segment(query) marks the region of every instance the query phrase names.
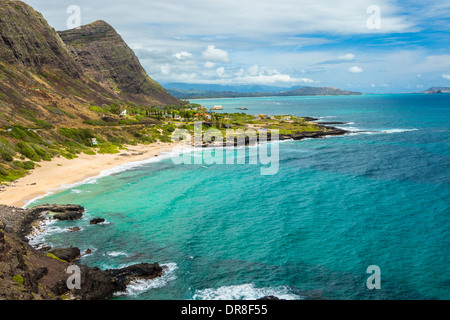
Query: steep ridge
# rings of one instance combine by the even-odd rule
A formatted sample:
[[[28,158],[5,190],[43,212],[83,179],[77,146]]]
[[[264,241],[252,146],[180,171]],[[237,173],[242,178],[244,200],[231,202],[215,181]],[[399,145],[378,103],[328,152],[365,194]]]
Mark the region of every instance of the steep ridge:
[[[151,103],[176,104],[179,102],[173,97],[161,86],[149,77],[146,73],[135,54],[118,33],[107,23],[103,21],[96,21],[96,22],[83,26],[78,29],[67,30],[58,33],[64,42],[71,47],[72,53],[76,61],[82,65],[84,73],[96,81],[129,100],[140,103],[146,102]]]
[[[84,120],[95,118],[96,114],[89,110],[89,106],[117,103],[122,104],[132,103],[151,106],[178,105],[180,101],[168,94],[166,90],[150,79],[134,54],[112,27],[105,23],[95,23],[79,30],[62,33],[76,46],[67,45],[53,28],[49,26],[43,16],[28,5],[19,1],[0,0],[0,126],[19,124],[25,126],[40,126],[48,123],[53,126],[80,126]],[[96,76],[95,67],[103,73],[103,77]],[[110,51],[102,54],[102,50]]]
[[[31,7],[19,1],[12,2],[2,0],[0,8],[0,52],[1,62],[17,66],[29,67],[31,71],[37,73],[44,70],[53,71],[61,71],[75,78],[80,78],[82,71],[79,65],[71,58],[66,46],[58,36],[55,30],[51,28],[41,14],[32,9]]]
[[[48,161],[55,157],[76,158],[79,153],[119,153],[118,148],[125,144],[148,143],[163,139],[167,142],[169,133],[156,130],[151,126],[162,123],[155,117],[162,108],[171,105],[177,106],[181,103],[147,75],[133,52],[111,26],[104,22],[97,22],[80,29],[61,33],[70,44],[66,44],[44,18],[30,6],[20,1],[0,0],[0,183],[14,181],[34,169],[37,162]],[[132,116],[120,116],[123,110],[128,110]],[[93,139],[99,144],[94,144]]]

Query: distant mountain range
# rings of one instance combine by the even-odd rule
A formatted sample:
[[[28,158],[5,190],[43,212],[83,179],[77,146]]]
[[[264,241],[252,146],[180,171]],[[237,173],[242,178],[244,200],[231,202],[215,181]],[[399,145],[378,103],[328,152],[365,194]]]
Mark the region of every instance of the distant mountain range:
[[[433,87],[429,89],[421,92],[422,93],[433,94],[446,93],[450,93],[450,87]]]
[[[349,95],[360,95],[363,93],[343,90],[332,87],[299,87],[285,88],[266,86],[230,86],[208,85],[185,84],[175,83],[165,85],[170,94],[177,98],[182,99],[216,98],[254,97],[281,96],[326,96]]]

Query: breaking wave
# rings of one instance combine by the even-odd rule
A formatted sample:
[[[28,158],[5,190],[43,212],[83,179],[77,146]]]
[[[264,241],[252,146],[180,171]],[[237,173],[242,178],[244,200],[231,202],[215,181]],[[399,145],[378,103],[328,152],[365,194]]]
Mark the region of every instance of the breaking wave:
[[[194,300],[256,300],[268,296],[274,296],[280,299],[287,300],[301,300],[302,297],[294,293],[286,286],[256,288],[253,283],[248,283],[248,284],[220,287],[216,289],[210,288],[196,291],[193,297]]]

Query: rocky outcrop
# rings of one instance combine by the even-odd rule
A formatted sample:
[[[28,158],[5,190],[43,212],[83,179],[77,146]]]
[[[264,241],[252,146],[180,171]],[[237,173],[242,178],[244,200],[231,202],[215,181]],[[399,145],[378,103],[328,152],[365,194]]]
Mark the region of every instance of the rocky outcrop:
[[[23,235],[23,230],[31,230],[31,224],[45,213],[54,212],[67,213],[85,211],[82,207],[69,205],[65,206],[55,205],[44,205],[27,210],[4,206],[0,206],[0,300],[58,300],[62,299],[83,300],[101,300],[111,298],[115,293],[124,291],[130,283],[139,279],[153,279],[162,275],[163,268],[156,263],[152,264],[143,263],[120,269],[103,270],[82,265],[78,265],[80,272],[81,285],[80,289],[68,289],[67,282],[72,273],[68,273],[68,267],[82,254],[78,248],[53,249],[49,252],[36,250],[28,244]]]
[[[4,230],[0,230],[0,300],[5,299],[9,300],[58,299],[52,292],[50,288],[57,283],[57,280],[64,276],[65,272],[66,264],[46,256],[42,253],[38,252],[14,235],[6,233]]]
[[[81,254],[81,253],[80,249],[72,247],[70,248],[60,248],[52,250],[49,253],[54,255],[55,256],[60,259],[68,262],[72,262],[80,258]]]
[[[322,138],[328,136],[336,136],[348,134],[349,132],[345,130],[333,128],[328,128],[327,130],[312,132],[301,132],[290,134],[280,134],[279,139],[280,140],[288,140],[292,139],[298,141],[296,140],[301,140],[309,138]]]
[[[58,213],[54,215],[54,218],[58,220],[65,221],[69,221],[82,219],[83,213],[78,211],[65,211],[67,212]]]
[[[102,223],[106,222],[105,221],[105,219],[101,218],[95,218],[91,220],[90,223],[92,225],[96,225]]]
[[[341,129],[320,125],[317,126],[321,129],[320,130],[311,132],[308,131],[298,132],[290,134],[279,134],[277,138],[271,135],[270,131],[267,132],[266,140],[261,141],[259,137],[257,138],[257,142],[277,141],[292,140],[296,141],[311,138],[323,138],[329,136],[336,136],[345,135],[351,132]],[[234,136],[232,136],[222,141],[205,141],[208,139],[203,138],[200,145],[194,145],[197,147],[201,147],[205,148],[210,147],[217,147],[238,146],[242,146],[241,143],[246,146],[251,145],[254,141],[248,135],[240,139]]]
[[[55,213],[52,218],[63,221],[70,221],[77,220],[81,219],[85,210],[82,206],[76,205],[42,205],[33,208],[29,210],[29,214],[35,217],[37,217],[41,214],[45,212],[49,214]]]
[[[6,232],[14,234],[23,239],[32,232],[33,224],[37,221],[42,220],[45,216],[49,216],[53,215],[53,218],[60,220],[76,220],[81,218],[85,210],[82,206],[76,205],[41,205],[28,209],[24,209],[0,205],[0,222],[4,225],[4,229]]]
[[[68,290],[66,280],[62,279],[51,289],[58,296],[64,295],[70,297],[71,299],[88,300],[102,300],[111,298],[115,293],[125,291],[127,286],[132,282],[138,279],[153,279],[162,275],[162,268],[157,264],[148,264],[145,263],[136,265],[116,270],[108,270],[104,271],[97,268],[92,268],[82,265],[80,267],[82,281],[79,289]]]
[[[273,296],[267,296],[257,299],[259,301],[277,301],[281,300],[277,297]]]
[[[15,234],[22,238],[31,232],[32,228],[31,224],[37,219],[37,216],[24,209],[0,205],[0,223],[3,224],[3,228],[0,228],[7,232]]]
[[[61,213],[68,212],[84,212],[85,210],[82,206],[78,205],[61,205],[55,204],[51,205],[45,204],[47,205],[41,205],[34,207],[29,210],[30,214],[36,215],[45,212]]]

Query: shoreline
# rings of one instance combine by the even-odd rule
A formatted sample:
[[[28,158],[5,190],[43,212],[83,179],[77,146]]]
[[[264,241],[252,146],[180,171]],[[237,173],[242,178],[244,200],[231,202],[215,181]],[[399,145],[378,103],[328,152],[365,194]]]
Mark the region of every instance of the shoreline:
[[[103,171],[112,169],[128,163],[143,161],[159,157],[163,151],[170,151],[178,144],[174,143],[165,143],[160,142],[147,145],[126,146],[126,150],[122,150],[122,152],[117,154],[101,154],[91,155],[81,154],[76,158],[71,160],[61,157],[54,158],[50,161],[43,161],[39,163],[40,167],[33,169],[28,175],[6,185],[0,192],[0,204],[22,208],[33,200],[43,197],[55,190],[59,189],[66,185],[71,185],[82,182],[90,178],[100,175]]]
[[[124,146],[127,149],[117,154],[105,154],[87,155],[83,153],[74,159],[67,159],[63,157],[57,157],[49,161],[38,162],[39,166],[32,170],[24,177],[3,186],[0,190],[0,204],[15,207],[24,208],[29,204],[38,199],[53,193],[53,191],[62,190],[65,186],[70,187],[83,182],[91,178],[101,177],[103,172],[131,163],[144,161],[154,159],[160,157],[162,152],[170,152],[176,149],[180,144],[175,142],[169,143],[158,142],[147,145],[141,144],[134,146]],[[296,141],[311,138],[323,138],[327,136],[345,135],[351,132],[342,129],[323,125],[316,123],[323,131],[311,132],[303,132],[295,134],[281,134],[277,140],[272,140],[270,135],[267,142],[292,140]],[[227,143],[224,142],[221,146],[205,143],[201,146],[196,146],[201,149],[207,147],[228,147]],[[245,146],[248,147],[248,139],[245,139]],[[314,118],[307,118],[314,122],[318,120]]]

